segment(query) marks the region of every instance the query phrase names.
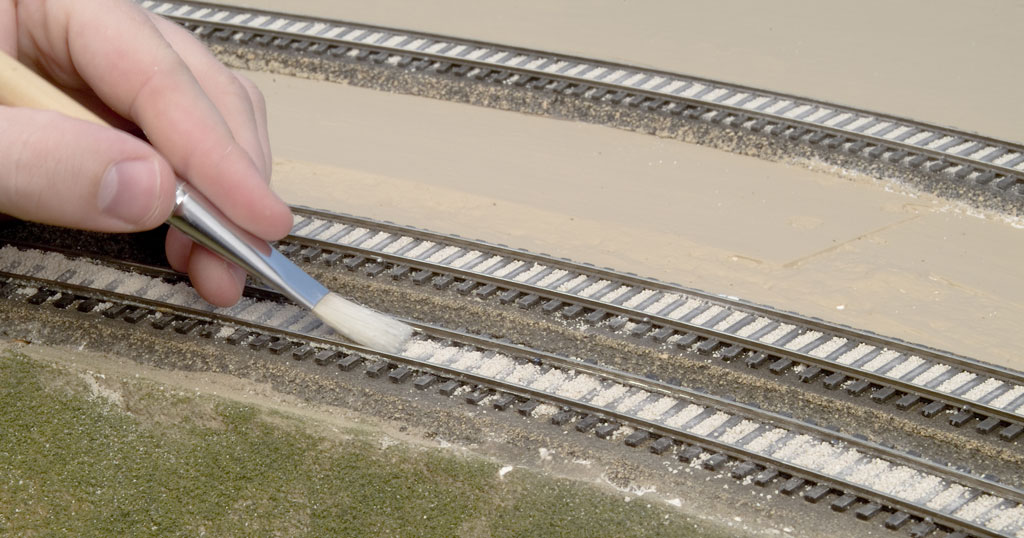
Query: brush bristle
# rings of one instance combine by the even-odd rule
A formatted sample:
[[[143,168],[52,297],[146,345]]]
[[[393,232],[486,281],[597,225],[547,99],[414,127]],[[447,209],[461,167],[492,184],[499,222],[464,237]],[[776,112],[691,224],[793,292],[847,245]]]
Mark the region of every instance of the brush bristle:
[[[393,318],[345,299],[334,293],[329,293],[318,302],[313,309],[314,314],[339,333],[357,343],[378,350],[393,353],[400,351],[411,337],[413,328]]]

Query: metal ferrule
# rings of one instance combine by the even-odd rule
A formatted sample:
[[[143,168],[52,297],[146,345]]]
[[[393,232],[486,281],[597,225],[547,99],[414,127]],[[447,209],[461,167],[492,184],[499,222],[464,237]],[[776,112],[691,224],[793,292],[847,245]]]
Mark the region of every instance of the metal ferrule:
[[[306,273],[264,240],[260,239],[237,227],[218,210],[201,194],[186,183],[179,182],[176,191],[176,207],[167,222],[182,231],[196,242],[242,268],[248,273],[277,289],[296,302],[311,309],[330,291]]]

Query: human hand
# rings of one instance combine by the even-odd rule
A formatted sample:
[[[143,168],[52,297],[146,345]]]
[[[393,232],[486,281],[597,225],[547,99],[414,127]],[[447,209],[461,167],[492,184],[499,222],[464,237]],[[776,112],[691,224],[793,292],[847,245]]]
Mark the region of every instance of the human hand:
[[[288,207],[268,189],[271,159],[263,98],[254,84],[228,70],[185,30],[125,0],[0,0],[0,48],[45,76],[109,122],[125,130],[101,126],[52,112],[0,106],[0,213],[44,223],[105,232],[130,232],[154,228],[166,220],[174,205],[175,175],[185,178],[236,224],[263,239],[276,240],[287,234],[293,222]],[[238,300],[245,278],[244,272],[172,229],[165,242],[168,259],[174,269],[188,272],[197,291],[214,305],[227,306]],[[144,133],[149,143],[124,131]]]

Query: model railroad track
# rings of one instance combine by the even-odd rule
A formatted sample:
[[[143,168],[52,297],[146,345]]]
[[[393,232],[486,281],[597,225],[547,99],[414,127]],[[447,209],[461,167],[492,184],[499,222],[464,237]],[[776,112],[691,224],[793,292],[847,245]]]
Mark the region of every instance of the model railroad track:
[[[956,427],[972,426],[982,434],[996,433],[1001,440],[1015,441],[1024,429],[1024,377],[1020,373],[936,350],[722,296],[547,256],[389,223],[295,207],[296,222],[291,235],[280,244],[284,252],[303,261],[336,266],[377,276],[384,275],[542,312],[553,317],[586,322],[609,330],[640,343],[703,355],[725,361],[744,361],[750,368],[767,368],[772,373],[805,383],[821,382],[826,388],[889,403],[904,411],[919,410],[924,417],[945,417]]]
[[[804,98],[666,72],[501,45],[409,31],[198,2],[167,2],[144,0],[140,5],[185,26],[210,43],[229,42],[251,47],[278,50],[329,61],[371,63],[403,70],[419,71],[572,96],[648,112],[688,118],[881,161],[939,177],[955,184],[989,189],[1017,205],[1024,197],[1024,146],[938,126]]]
[[[785,495],[800,495],[809,502],[827,504],[833,511],[852,511],[858,518],[876,520],[892,529],[909,527],[912,536],[925,536],[939,529],[951,536],[1000,536],[1024,533],[1024,491],[863,440],[746,405],[571,358],[419,323],[415,339],[398,354],[383,353],[338,341],[315,317],[271,291],[251,288],[237,306],[218,310],[203,301],[177,274],[158,268],[67,257],[59,253],[5,247],[0,250],[0,299],[53,308],[88,317],[99,317],[260,350],[347,371],[362,369],[368,376],[435,390],[442,396],[463,398],[467,403],[511,410],[605,438],[621,439],[628,445],[728,475],[748,485],[774,488]]]

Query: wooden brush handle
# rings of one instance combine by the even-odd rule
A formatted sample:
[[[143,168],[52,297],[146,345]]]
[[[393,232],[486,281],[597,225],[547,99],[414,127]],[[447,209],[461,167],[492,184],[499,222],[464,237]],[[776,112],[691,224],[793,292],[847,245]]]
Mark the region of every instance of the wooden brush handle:
[[[10,106],[31,108],[55,111],[68,116],[106,126],[106,122],[94,113],[80,104],[51,83],[6,53],[0,51],[0,104]]]

